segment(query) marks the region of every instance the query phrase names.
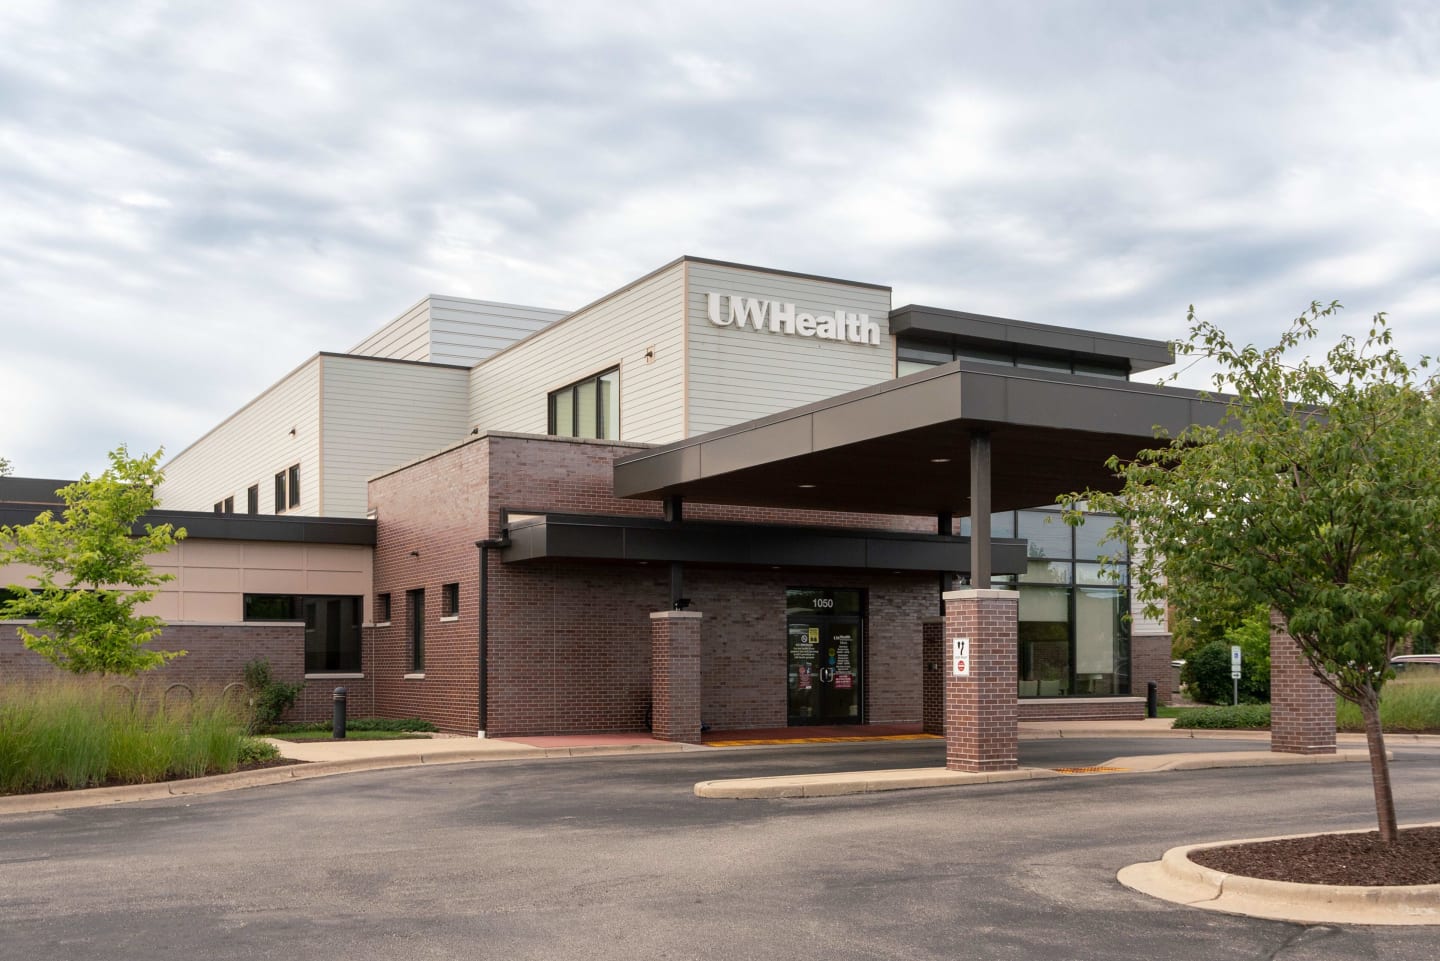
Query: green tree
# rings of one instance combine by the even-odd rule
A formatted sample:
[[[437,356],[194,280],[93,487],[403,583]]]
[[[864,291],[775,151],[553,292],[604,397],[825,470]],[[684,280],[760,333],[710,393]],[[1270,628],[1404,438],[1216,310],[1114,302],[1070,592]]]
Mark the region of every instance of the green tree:
[[[0,562],[37,567],[30,586],[11,585],[12,598],[0,606],[0,618],[35,620],[34,626],[17,629],[27,647],[58,666],[71,672],[132,675],[158,666],[184,652],[155,651],[144,646],[161,632],[162,619],[135,613],[136,607],[155,596],[150,588],[172,579],[172,575],[154,573],[146,562],[147,555],[162,553],[186,534],[170,525],[145,525],[143,534],[133,531],[140,518],[155,506],[155,488],[162,476],[157,464],[162,452],[131,458],[124,444],[109,454],[110,467],[93,480],[88,474],[57,492],[66,503],[61,520],[46,510],[28,525],[0,526]]]
[[[9,476],[13,471],[11,463],[5,457],[0,457],[0,477]]]
[[[1194,426],[1128,461],[1110,460],[1123,489],[1117,494],[1088,491],[1067,499],[1119,515],[1115,533],[1130,542],[1137,595],[1153,612],[1170,596],[1178,608],[1215,623],[1225,623],[1228,611],[1207,612],[1216,605],[1253,604],[1277,611],[1318,677],[1341,697],[1356,704],[1364,717],[1380,836],[1387,843],[1396,837],[1394,804],[1379,715],[1379,693],[1392,672],[1388,662],[1408,637],[1422,635],[1440,607],[1440,540],[1434,528],[1440,513],[1440,461],[1433,456],[1440,416],[1436,383],[1425,358],[1411,367],[1394,347],[1384,315],[1376,316],[1364,341],[1345,336],[1320,359],[1291,359],[1318,335],[1318,324],[1340,308],[1316,304],[1294,322],[1274,347],[1238,346],[1217,327],[1189,313],[1189,337],[1176,348],[1207,359],[1218,368],[1213,380],[1228,408],[1219,426]]]

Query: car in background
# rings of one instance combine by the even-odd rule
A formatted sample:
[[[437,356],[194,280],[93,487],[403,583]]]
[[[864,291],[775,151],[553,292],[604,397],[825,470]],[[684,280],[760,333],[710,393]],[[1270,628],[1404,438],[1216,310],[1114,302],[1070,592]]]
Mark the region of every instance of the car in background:
[[[1395,670],[1397,678],[1440,677],[1440,654],[1412,654],[1393,657],[1390,662],[1391,667]]]

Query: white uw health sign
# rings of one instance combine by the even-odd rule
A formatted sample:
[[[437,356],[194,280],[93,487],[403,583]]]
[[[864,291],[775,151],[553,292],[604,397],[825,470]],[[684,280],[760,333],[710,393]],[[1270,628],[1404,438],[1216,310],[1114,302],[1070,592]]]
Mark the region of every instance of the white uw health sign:
[[[874,346],[881,345],[881,326],[870,319],[869,315],[841,310],[817,314],[798,310],[797,304],[709,292],[707,296],[707,316],[712,326],[748,328],[754,331]]]
[[[969,651],[970,643],[969,638],[955,637],[952,641],[952,675],[956,677],[970,677],[970,655]]]

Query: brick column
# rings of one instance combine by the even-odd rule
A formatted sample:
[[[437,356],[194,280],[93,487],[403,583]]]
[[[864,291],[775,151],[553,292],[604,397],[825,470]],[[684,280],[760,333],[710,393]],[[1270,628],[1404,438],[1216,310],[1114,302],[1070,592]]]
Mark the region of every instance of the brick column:
[[[922,707],[923,731],[928,734],[945,735],[944,701],[945,689],[945,671],[947,667],[947,657],[944,647],[944,617],[926,617],[922,621]]]
[[[652,734],[655,739],[699,744],[701,740],[701,702],[700,637],[702,613],[689,611],[664,611],[651,613],[652,629]]]
[[[1139,634],[1131,636],[1131,695],[1144,698],[1147,694],[1147,682],[1156,681],[1159,703],[1168,705],[1174,701],[1176,672],[1172,665],[1172,635],[1168,634]]]
[[[1271,704],[1271,752],[1306,754],[1334,754],[1336,750],[1336,696],[1317,676],[1295,640],[1289,635],[1283,617],[1272,611],[1270,652]]]
[[[1016,696],[1018,592],[989,589],[976,589],[945,592],[944,659],[942,667],[944,683],[947,769],[972,772],[1011,770],[1018,768],[1018,709]],[[969,639],[969,677],[954,676],[953,654],[955,638]]]

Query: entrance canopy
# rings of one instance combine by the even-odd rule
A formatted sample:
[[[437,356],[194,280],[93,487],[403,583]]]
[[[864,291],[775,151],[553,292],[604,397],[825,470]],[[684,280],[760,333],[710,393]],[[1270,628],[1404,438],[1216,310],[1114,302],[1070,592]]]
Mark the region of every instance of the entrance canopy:
[[[994,511],[1042,506],[1071,490],[1114,488],[1115,480],[1103,463],[1112,455],[1127,457],[1154,443],[1156,425],[1176,434],[1192,423],[1217,423],[1225,405],[1192,391],[1100,378],[961,361],[622,458],[614,467],[615,495],[630,498],[679,496],[695,502],[916,515],[971,515],[974,493]],[[972,481],[972,459],[978,439],[989,439],[988,483]]]

